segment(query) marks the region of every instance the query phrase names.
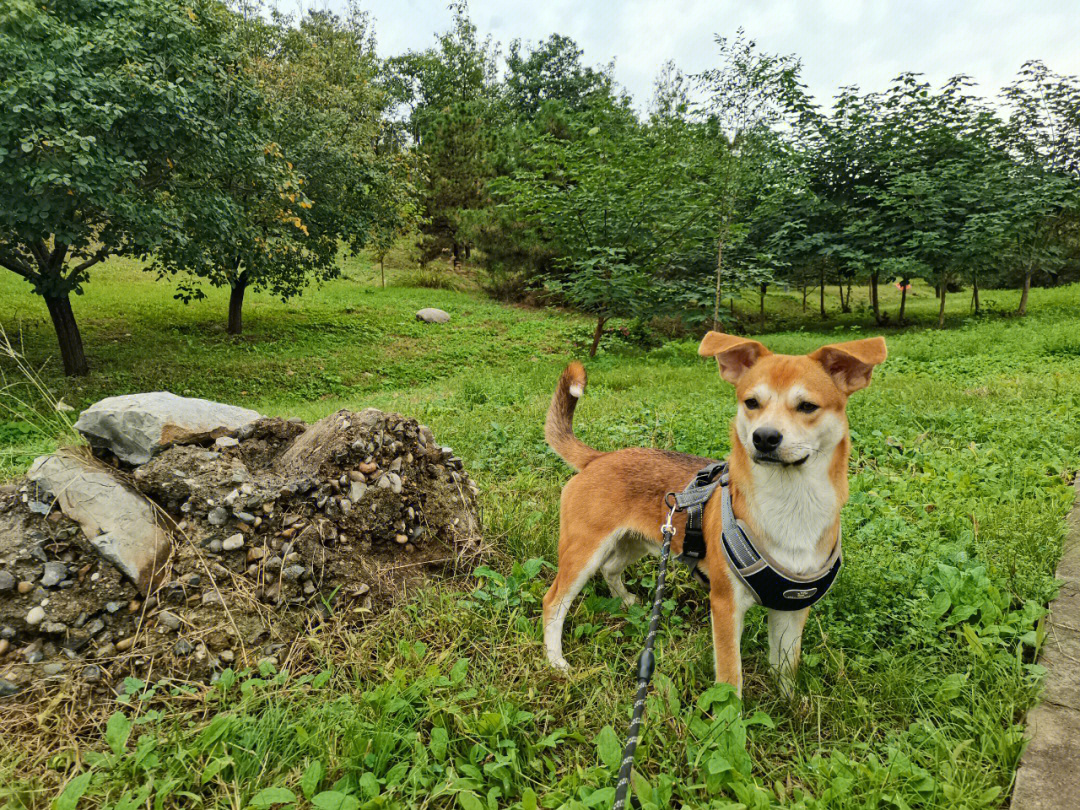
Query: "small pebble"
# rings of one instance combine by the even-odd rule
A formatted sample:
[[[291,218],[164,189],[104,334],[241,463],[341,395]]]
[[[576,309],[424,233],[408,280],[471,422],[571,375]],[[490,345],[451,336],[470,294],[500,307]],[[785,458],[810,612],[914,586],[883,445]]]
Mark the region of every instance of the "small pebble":
[[[246,524],[254,523],[255,519],[256,519],[254,515],[250,513],[241,511],[234,513],[236,518]]]
[[[306,571],[303,565],[291,565],[283,570],[282,577],[287,581],[296,581],[303,577]]]
[[[163,611],[158,614],[158,622],[172,630],[177,630],[181,625],[181,619],[175,614],[169,611]]]
[[[0,573],[0,592],[6,592],[16,587],[16,581],[13,575],[9,572],[3,569]]]
[[[256,562],[262,559],[265,555],[265,548],[258,546],[254,546],[248,550],[246,560],[250,563]]]
[[[62,562],[50,561],[45,564],[43,574],[40,580],[40,584],[44,587],[48,588],[56,585],[67,578],[67,568]]]
[[[90,665],[83,668],[81,675],[84,680],[91,683],[99,681],[102,676],[102,670],[97,665]]]
[[[187,656],[194,650],[194,646],[190,642],[185,639],[179,639],[174,646],[173,649],[174,654],[181,656]]]
[[[232,663],[235,659],[235,653],[231,650],[227,649],[219,652],[219,658],[222,662],[227,663]]]
[[[32,626],[35,626],[42,623],[46,616],[45,609],[39,606],[35,606],[28,612],[25,618],[26,623]]]
[[[7,652],[10,647],[10,642],[6,639],[0,639],[0,658]]]
[[[57,675],[63,672],[64,668],[64,664],[60,662],[53,662],[42,666],[42,671],[44,675],[49,676]]]
[[[239,442],[236,438],[228,436],[221,436],[215,440],[215,446],[220,449],[235,447],[239,445]]]
[[[408,536],[404,534],[397,534],[395,537],[395,541],[400,545],[404,545],[409,542]]]
[[[22,581],[18,583],[17,588],[18,593],[24,595],[30,592],[34,589],[34,583],[29,581]]]
[[[122,652],[131,648],[135,641],[135,636],[129,636],[129,637],[122,639],[115,644],[116,650]]]
[[[226,551],[238,550],[244,546],[245,540],[243,535],[238,533],[231,536],[224,540],[221,547]]]
[[[117,601],[111,601],[106,604],[106,609],[110,614],[114,614],[124,607],[124,603]]]
[[[208,514],[207,520],[213,525],[218,526],[222,526],[228,521],[229,515],[228,511],[222,507],[214,507]]]

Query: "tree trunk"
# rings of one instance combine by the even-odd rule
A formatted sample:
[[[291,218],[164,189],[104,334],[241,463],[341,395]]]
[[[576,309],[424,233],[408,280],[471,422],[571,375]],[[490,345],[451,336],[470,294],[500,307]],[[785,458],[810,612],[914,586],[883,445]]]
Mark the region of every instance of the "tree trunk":
[[[1022,316],[1026,315],[1032,272],[1030,266],[1025,274],[1020,301],[1017,311],[1018,315]]]
[[[765,299],[767,288],[767,284],[762,283],[760,286],[760,326],[763,331],[765,327]]]
[[[820,272],[820,317],[824,320],[827,316],[825,305],[825,293],[826,289],[825,270],[823,265]]]
[[[945,277],[943,275],[939,286],[940,292],[940,303],[938,321],[938,328],[944,328],[945,322],[945,312],[947,288]]]
[[[848,299],[845,301],[843,283],[839,281],[837,283],[841,306],[841,312],[846,313],[850,312],[850,292]]]
[[[851,313],[852,289],[852,282],[850,276],[847,287],[846,306],[846,311]]]
[[[972,305],[975,315],[980,314],[980,303],[978,281],[977,275],[973,275],[973,284]]]
[[[54,297],[45,296],[45,300],[56,332],[65,374],[69,376],[85,376],[89,371],[79,330],[72,311],[68,294],[64,293]]]
[[[872,307],[875,321],[878,325],[882,325],[883,321],[880,306],[878,290],[878,284],[879,280],[877,271],[870,274],[870,294]]]
[[[808,286],[805,282],[802,287],[802,311],[804,314],[807,310],[807,302]]]
[[[901,280],[902,295],[899,312],[899,324],[902,325],[905,323],[905,314],[907,291],[908,286],[910,283],[910,279],[905,278]]]
[[[595,356],[602,336],[607,317],[599,316],[597,322],[594,332],[593,339],[588,356],[591,358]]]
[[[714,330],[720,330],[719,317],[719,311],[721,300],[722,259],[723,241],[721,237],[718,241],[717,256],[716,279],[713,327]]]
[[[229,303],[227,333],[237,335],[242,334],[242,311],[244,296],[248,281],[243,273],[231,286]]]
[[[380,258],[380,264],[381,286],[384,290],[386,286],[385,281],[384,259]]]

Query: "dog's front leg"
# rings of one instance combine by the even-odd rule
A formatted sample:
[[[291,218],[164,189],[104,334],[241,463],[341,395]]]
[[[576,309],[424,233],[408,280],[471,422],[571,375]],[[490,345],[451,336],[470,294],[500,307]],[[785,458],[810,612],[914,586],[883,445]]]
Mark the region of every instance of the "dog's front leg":
[[[768,610],[769,662],[771,667],[777,675],[782,692],[789,698],[794,694],[795,678],[801,653],[801,641],[803,632],[809,613],[809,608],[796,611],[786,611]]]
[[[732,684],[741,697],[742,680],[741,655],[740,645],[745,609],[741,605],[730,587],[718,587],[714,583],[710,592],[711,619],[713,634],[715,673],[716,681]]]

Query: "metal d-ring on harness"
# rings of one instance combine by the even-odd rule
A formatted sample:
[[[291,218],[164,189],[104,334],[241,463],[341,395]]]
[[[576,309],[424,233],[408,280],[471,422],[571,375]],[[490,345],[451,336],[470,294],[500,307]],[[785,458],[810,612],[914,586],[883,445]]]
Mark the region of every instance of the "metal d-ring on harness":
[[[734,515],[727,463],[715,462],[700,470],[681,493],[668,493],[664,498],[670,512],[661,528],[663,539],[655,593],[648,633],[638,667],[638,684],[628,736],[619,770],[613,810],[625,810],[635,752],[637,747],[647,693],[655,665],[653,649],[659,626],[671,542],[676,532],[672,519],[677,511],[687,511],[682,553],[677,557],[699,581],[709,586],[708,576],[698,566],[707,554],[703,528],[704,506],[717,488],[721,488],[721,545],[730,568],[753,594],[758,604],[774,610],[793,611],[809,607],[822,598],[834,582],[842,564],[841,539],[838,531],[834,549],[822,570],[808,576],[800,575],[786,570],[766,553],[756,547],[748,531]]]

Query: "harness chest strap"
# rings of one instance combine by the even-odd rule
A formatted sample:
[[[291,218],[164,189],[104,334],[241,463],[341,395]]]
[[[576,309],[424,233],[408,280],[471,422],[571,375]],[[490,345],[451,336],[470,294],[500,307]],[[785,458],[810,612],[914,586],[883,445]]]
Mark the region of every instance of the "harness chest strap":
[[[675,499],[677,508],[687,511],[687,527],[684,534],[683,552],[677,559],[687,565],[695,577],[707,585],[708,579],[698,565],[706,553],[702,524],[704,506],[717,488],[721,489],[722,545],[728,564],[739,579],[750,589],[758,603],[769,609],[788,611],[800,610],[811,606],[823,597],[832,586],[842,565],[841,537],[839,530],[832,553],[821,570],[807,575],[799,575],[788,570],[767,554],[757,548],[745,527],[734,515],[729,477],[726,464],[714,463],[699,471],[692,482]]]

